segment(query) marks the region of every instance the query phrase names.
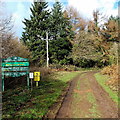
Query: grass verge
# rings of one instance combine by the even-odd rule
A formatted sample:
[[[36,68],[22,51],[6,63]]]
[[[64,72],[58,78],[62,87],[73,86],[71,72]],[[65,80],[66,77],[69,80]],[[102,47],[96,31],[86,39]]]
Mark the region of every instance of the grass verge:
[[[27,87],[23,86],[18,87],[15,89],[10,89],[4,92],[3,95],[3,111],[2,118],[5,119],[41,119],[48,111],[51,105],[58,101],[57,100],[63,89],[67,86],[67,82],[78,74],[80,72],[56,72],[48,77],[48,76],[41,80],[39,84],[39,87],[33,87],[33,89],[32,90],[28,90]]]
[[[57,79],[66,83],[67,82],[69,81],[80,73],[81,72],[72,72],[63,71],[59,72],[56,72],[54,75],[53,77],[52,75],[53,79]]]
[[[109,79],[107,75],[103,75],[99,73],[97,73],[94,75],[96,79],[98,82],[109,95],[116,104],[118,105],[118,96],[116,92],[113,91],[109,88],[110,87],[105,84],[107,80],[108,82]]]

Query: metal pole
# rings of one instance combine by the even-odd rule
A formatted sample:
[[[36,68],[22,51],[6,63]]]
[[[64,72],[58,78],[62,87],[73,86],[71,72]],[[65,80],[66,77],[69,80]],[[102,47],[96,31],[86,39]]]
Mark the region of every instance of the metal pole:
[[[4,93],[4,75],[2,75],[2,90]]]
[[[29,72],[27,72],[27,84],[29,90]]]
[[[48,50],[48,33],[46,31],[46,42],[47,54],[47,67],[49,67],[49,63]]]
[[[31,91],[33,86],[32,83],[32,77],[31,79]]]

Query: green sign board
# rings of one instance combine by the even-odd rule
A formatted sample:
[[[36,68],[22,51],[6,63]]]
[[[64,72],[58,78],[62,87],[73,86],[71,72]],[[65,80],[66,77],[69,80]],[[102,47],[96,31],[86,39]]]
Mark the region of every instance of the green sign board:
[[[17,77],[29,74],[26,72],[6,72],[1,75],[3,75],[13,77]]]
[[[2,65],[2,67],[6,67],[17,66],[29,66],[29,62],[3,62]]]
[[[27,75],[27,83],[29,88],[29,63],[27,58],[23,58],[15,56],[14,57],[10,57],[5,59],[2,59],[2,65],[1,63],[2,69],[2,88],[4,92],[4,80],[5,76],[15,77],[19,77],[25,75]]]
[[[7,62],[5,61],[9,62],[7,61],[13,61],[11,62],[16,61],[28,61],[28,59],[27,58],[23,58],[14,56],[13,57],[9,57],[5,59],[2,59],[2,62]]]
[[[3,73],[4,72],[15,71],[28,71],[30,69],[27,67],[5,67],[7,68],[2,68]]]

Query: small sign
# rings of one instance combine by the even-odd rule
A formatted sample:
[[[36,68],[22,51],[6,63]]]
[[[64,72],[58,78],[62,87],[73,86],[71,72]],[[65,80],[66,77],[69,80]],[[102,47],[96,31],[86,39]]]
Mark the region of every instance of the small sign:
[[[34,72],[34,81],[40,81],[40,72]]]
[[[33,78],[33,73],[29,73],[29,78],[33,79],[34,77]]]

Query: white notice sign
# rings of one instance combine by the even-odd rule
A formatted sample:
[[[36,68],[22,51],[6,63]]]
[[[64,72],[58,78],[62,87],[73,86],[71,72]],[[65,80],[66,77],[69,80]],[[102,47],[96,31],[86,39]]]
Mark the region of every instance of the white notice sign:
[[[33,78],[33,73],[29,73],[29,78],[33,79],[34,77]]]

